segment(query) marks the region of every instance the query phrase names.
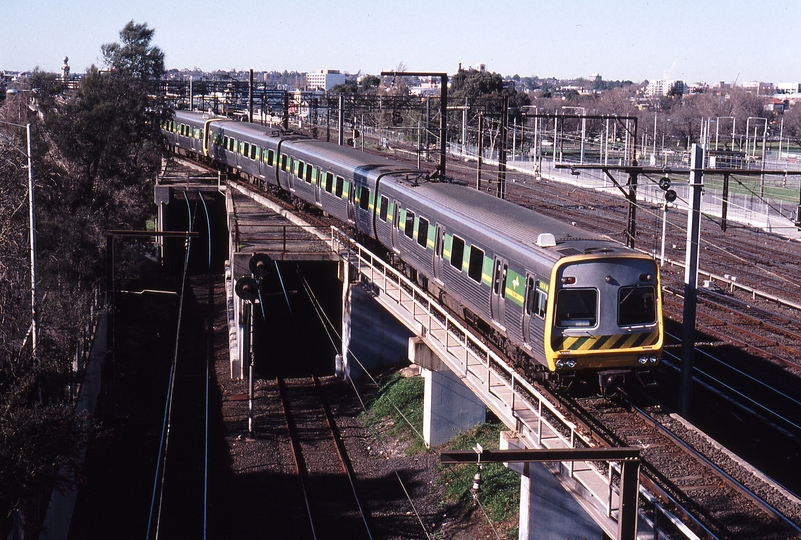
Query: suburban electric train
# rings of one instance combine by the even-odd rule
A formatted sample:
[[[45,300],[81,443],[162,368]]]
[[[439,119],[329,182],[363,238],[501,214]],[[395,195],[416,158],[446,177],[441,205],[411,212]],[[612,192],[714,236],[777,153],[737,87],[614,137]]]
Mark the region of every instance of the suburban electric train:
[[[579,376],[594,375],[604,390],[631,383],[634,376],[655,367],[660,359],[663,342],[662,299],[658,268],[653,258],[630,249],[602,235],[591,233],[474,189],[436,178],[402,163],[351,148],[268,127],[195,112],[180,111],[162,126],[171,150],[204,159],[262,186],[272,185],[342,221],[383,245],[417,282],[444,305],[484,332],[532,377],[553,380],[565,385]]]

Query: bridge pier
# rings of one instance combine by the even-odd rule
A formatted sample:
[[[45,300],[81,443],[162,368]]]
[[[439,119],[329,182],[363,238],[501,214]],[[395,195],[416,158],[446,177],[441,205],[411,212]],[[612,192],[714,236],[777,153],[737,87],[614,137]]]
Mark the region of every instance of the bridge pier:
[[[408,339],[412,334],[408,329],[374,299],[372,295],[356,281],[352,283],[353,269],[345,260],[339,263],[339,276],[343,283],[342,308],[342,347],[336,362],[336,374],[339,378],[358,380],[365,374],[365,370],[375,373],[406,359]]]
[[[519,473],[521,477],[519,523],[519,540],[563,540],[567,538],[573,539],[600,540],[605,537],[602,529],[551,471],[555,467],[562,467],[562,463],[506,463],[507,468]],[[526,449],[525,445],[513,431],[501,432],[499,448],[503,450]]]
[[[420,337],[409,338],[409,359],[420,367],[425,381],[424,400],[423,436],[427,446],[438,446],[447,442],[459,433],[486,421],[486,406],[461,380],[455,373],[451,371],[425,343]]]

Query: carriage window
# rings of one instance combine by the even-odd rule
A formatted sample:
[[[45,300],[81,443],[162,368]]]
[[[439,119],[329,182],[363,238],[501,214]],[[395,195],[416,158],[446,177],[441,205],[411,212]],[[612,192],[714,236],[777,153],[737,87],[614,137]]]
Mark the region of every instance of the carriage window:
[[[334,177],[333,173],[327,172],[325,174],[324,185],[324,190],[330,193],[332,190],[333,181]]]
[[[229,139],[228,136],[223,136],[222,143],[223,143],[222,145],[226,150],[228,147],[229,142],[228,139]]]
[[[304,177],[305,181],[311,183],[312,179],[312,175],[313,167],[310,163],[306,163]]]
[[[295,164],[295,175],[300,178],[301,178],[302,180],[305,169],[305,165],[303,161],[296,161]]]
[[[247,157],[249,155],[250,151],[250,144],[246,142],[242,144],[243,148],[243,152],[242,150],[243,155]]]
[[[338,176],[336,178],[336,186],[335,195],[338,197],[342,197],[344,181],[344,177]]]
[[[259,154],[259,148],[255,145],[251,145],[250,159],[254,160],[258,158]]]
[[[359,206],[365,210],[369,210],[370,192],[369,188],[362,186],[360,190]]]
[[[428,220],[420,216],[418,228],[418,235],[417,240],[419,245],[426,247],[427,245],[429,224]]]
[[[274,150],[269,149],[267,152],[266,159],[268,165],[270,166],[274,166],[275,162],[275,154]]]
[[[469,263],[468,274],[471,278],[477,282],[481,283],[484,257],[484,251],[474,246],[471,246]]]
[[[289,172],[289,161],[287,155],[281,153],[280,158],[281,164],[281,168],[285,171]]]
[[[534,314],[540,318],[544,319],[547,306],[547,299],[548,297],[546,292],[538,287],[535,294]]]
[[[384,196],[380,196],[380,203],[379,218],[383,221],[387,222],[388,206],[388,198]]]
[[[540,281],[529,278],[527,282],[526,303],[526,314],[531,315],[533,314],[543,320],[545,314],[547,303],[547,293],[541,288]]]
[[[407,237],[413,238],[414,228],[415,214],[407,209],[405,219],[405,227],[404,232]]]
[[[624,326],[642,324],[651,324],[656,321],[655,298],[655,290],[653,286],[638,285],[633,287],[621,287],[619,290],[619,305],[618,322],[620,326]]]
[[[236,140],[233,138],[229,138],[229,145],[228,150],[233,152],[234,150],[235,152],[236,144]]]
[[[594,327],[597,323],[597,298],[598,294],[597,289],[563,289],[558,292],[556,302],[556,325],[562,327]]]
[[[456,236],[453,236],[452,239],[451,255],[450,262],[453,267],[460,271],[462,270],[464,255],[464,246],[465,248],[464,240]]]

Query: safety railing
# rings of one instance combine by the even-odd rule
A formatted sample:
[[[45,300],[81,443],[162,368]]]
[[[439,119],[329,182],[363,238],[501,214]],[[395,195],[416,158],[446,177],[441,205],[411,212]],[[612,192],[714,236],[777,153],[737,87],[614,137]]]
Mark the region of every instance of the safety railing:
[[[453,317],[412,281],[337,228],[332,227],[331,246],[333,251],[353,268],[360,282],[377,301],[426,342],[451,371],[459,375],[463,381],[509,429],[515,431],[529,448],[586,448],[592,446],[590,440],[544,396],[458,320]],[[583,488],[575,491],[589,493],[584,499],[610,521],[611,528],[616,529],[619,509],[619,487],[616,483],[619,476],[613,475],[611,470],[619,470],[615,463],[602,472],[592,463],[561,462],[560,475],[579,484]],[[654,526],[654,538],[697,538],[687,529],[682,529],[674,515],[661,506],[659,500],[640,486],[641,517],[648,526]],[[666,535],[654,521],[653,516],[663,516],[663,520],[671,523],[671,533]]]

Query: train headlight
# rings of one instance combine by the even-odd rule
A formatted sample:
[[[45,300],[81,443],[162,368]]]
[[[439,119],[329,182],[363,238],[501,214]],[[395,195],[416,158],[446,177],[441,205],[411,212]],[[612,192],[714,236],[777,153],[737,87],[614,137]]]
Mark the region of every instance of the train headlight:
[[[649,362],[652,364],[656,364],[658,360],[658,357],[656,356],[650,356],[649,358]]]
[[[638,363],[642,365],[646,365],[649,361],[649,357],[647,356],[640,356],[638,359]]]
[[[576,360],[572,359],[568,360],[567,359],[566,366],[570,369],[571,369],[575,368],[577,364]]]
[[[575,359],[571,359],[563,360],[559,359],[561,360],[557,360],[555,364],[558,369],[565,369],[563,368],[574,369],[578,363]]]
[[[564,368],[565,364],[563,360],[557,360],[555,364],[558,369],[560,369]]]

